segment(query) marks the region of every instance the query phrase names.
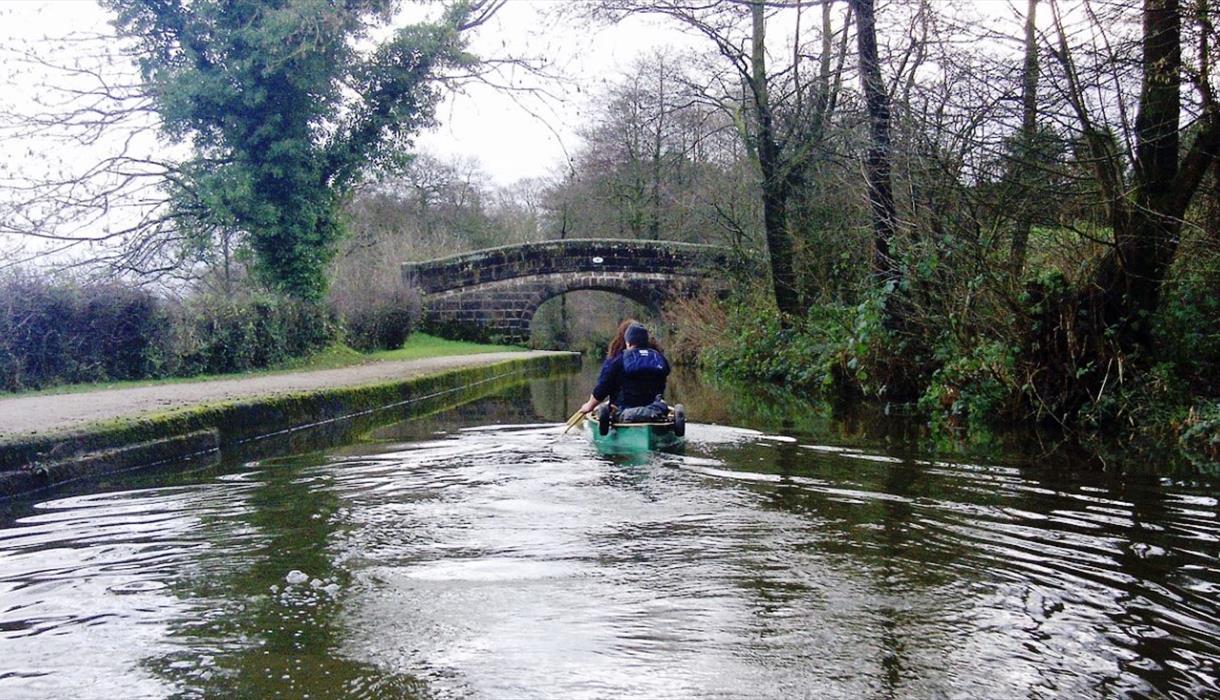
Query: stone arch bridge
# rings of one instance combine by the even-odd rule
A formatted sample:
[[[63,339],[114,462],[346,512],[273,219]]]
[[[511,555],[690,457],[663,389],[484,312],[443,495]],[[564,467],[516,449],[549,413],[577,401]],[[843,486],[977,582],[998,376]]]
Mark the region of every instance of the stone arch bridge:
[[[728,248],[675,242],[604,239],[569,239],[530,243],[489,249],[427,261],[402,264],[405,286],[420,290],[425,324],[447,335],[522,343],[529,341],[531,320],[542,303],[561,294],[581,290],[597,290],[619,294],[655,310],[668,299],[692,293],[704,281],[722,278],[733,259]]]

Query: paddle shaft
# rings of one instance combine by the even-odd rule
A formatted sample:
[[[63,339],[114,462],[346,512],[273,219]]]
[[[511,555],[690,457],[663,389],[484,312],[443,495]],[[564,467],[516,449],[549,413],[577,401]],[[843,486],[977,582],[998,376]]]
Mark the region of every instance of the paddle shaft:
[[[580,411],[579,410],[568,419],[565,429],[562,434],[566,434],[567,433],[587,415],[586,412]]]
[[[589,412],[579,410],[567,420],[566,427],[562,434],[566,434],[586,416]],[[593,410],[596,410],[596,405]]]

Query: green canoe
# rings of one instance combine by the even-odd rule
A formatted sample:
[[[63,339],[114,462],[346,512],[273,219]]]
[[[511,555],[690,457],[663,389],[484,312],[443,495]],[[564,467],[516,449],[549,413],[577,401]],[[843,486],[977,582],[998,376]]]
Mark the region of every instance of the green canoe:
[[[666,421],[643,423],[615,423],[605,419],[600,415],[603,411],[596,411],[587,415],[585,420],[594,443],[603,450],[617,452],[634,452],[661,449],[679,444],[683,441],[685,430],[685,412],[680,404],[673,407]],[[603,419],[607,426],[603,429]]]

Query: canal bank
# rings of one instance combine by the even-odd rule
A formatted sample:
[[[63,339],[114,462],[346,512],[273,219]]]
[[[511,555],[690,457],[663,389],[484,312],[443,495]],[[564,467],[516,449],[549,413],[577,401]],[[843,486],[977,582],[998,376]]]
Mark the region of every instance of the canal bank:
[[[227,457],[256,456],[289,442],[299,449],[316,443],[325,444],[376,424],[450,406],[500,389],[517,381],[579,366],[579,354],[535,351],[457,356],[372,364],[331,370],[193,383],[181,383],[64,395],[15,397],[0,400],[0,499],[11,498],[66,483],[147,468],[188,468]]]

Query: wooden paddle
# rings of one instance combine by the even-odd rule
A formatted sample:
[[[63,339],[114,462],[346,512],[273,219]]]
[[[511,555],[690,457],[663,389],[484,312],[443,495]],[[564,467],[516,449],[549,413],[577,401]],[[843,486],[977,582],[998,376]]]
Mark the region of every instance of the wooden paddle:
[[[571,430],[571,428],[578,424],[589,412],[579,410],[569,418],[566,423],[566,427],[562,434],[565,434]]]

